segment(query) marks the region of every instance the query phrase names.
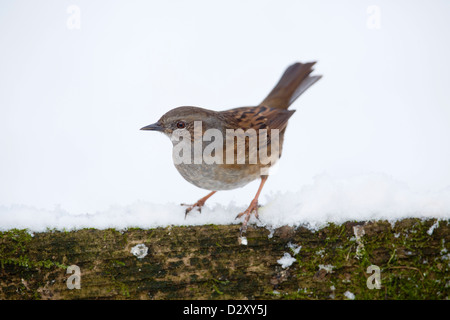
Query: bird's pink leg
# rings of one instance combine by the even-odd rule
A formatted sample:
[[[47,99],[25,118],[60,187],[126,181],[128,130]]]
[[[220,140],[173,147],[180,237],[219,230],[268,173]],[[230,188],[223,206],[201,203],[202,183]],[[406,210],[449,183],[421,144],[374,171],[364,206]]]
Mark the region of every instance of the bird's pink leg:
[[[261,178],[261,182],[257,192],[254,198],[251,202],[248,208],[243,212],[239,213],[236,217],[236,219],[241,217],[241,216],[245,215],[245,217],[241,227],[241,234],[246,232],[248,222],[252,213],[254,212],[255,216],[255,217],[259,219],[258,210],[258,199],[261,191],[268,177],[269,176],[262,176]]]

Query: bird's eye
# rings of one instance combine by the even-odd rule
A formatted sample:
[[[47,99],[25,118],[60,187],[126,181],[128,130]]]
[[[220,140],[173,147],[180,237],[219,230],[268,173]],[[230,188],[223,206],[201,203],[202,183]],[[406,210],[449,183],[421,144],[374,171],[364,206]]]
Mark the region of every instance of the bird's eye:
[[[185,122],[181,121],[178,121],[176,124],[176,125],[178,129],[182,129],[185,128],[186,125]]]

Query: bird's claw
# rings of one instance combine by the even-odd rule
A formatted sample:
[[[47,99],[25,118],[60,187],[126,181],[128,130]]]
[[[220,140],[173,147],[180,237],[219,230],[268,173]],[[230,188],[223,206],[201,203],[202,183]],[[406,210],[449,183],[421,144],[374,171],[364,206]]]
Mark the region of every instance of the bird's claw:
[[[187,206],[186,210],[185,211],[185,220],[187,216],[189,212],[190,212],[194,209],[197,208],[198,212],[201,213],[202,206],[205,204],[198,201],[199,202],[195,202],[197,203],[191,205],[182,203],[181,206]]]
[[[255,217],[260,221],[258,211],[259,206],[257,201],[252,201],[248,208],[244,211],[238,214],[235,219],[237,219],[245,215],[245,216],[244,220],[240,229],[240,235],[241,235],[246,232],[247,228],[248,222],[252,213],[254,213]]]
[[[196,207],[201,214],[201,209],[204,205],[207,199],[211,197],[212,195],[216,193],[216,191],[213,191],[209,193],[209,194],[202,198],[192,205],[184,204],[180,204],[183,206],[188,206],[188,208],[186,208],[185,215],[185,220],[186,218],[188,213],[194,209]]]

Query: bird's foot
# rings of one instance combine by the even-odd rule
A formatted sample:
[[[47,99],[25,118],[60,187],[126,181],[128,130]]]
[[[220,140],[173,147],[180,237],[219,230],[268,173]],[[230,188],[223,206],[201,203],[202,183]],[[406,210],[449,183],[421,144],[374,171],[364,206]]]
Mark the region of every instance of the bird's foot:
[[[215,191],[213,191],[209,193],[209,194],[202,198],[192,205],[184,204],[180,204],[183,206],[188,206],[188,207],[185,212],[185,220],[187,215],[187,214],[195,208],[197,208],[200,213],[201,211],[201,209],[204,205],[207,199],[217,192]]]
[[[205,203],[205,200],[201,199],[195,203],[191,205],[182,203],[181,205],[183,206],[187,206],[187,207],[185,211],[185,218],[186,218],[189,212],[196,208],[201,214],[201,210]]]
[[[241,235],[246,232],[247,228],[248,222],[252,213],[254,213],[255,217],[259,220],[258,210],[259,206],[258,204],[258,200],[255,198],[250,204],[248,208],[244,211],[240,213],[236,216],[236,220],[237,219],[245,215],[245,216],[244,220],[240,229],[240,233]]]

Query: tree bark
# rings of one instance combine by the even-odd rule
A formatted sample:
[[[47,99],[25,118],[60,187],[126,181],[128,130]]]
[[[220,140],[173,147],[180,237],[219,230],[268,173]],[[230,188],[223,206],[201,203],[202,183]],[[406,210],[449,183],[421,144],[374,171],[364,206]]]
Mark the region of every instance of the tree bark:
[[[449,220],[404,219],[392,225],[385,221],[363,222],[348,222],[341,225],[330,224],[315,232],[303,227],[283,227],[272,231],[259,227],[249,227],[246,234],[247,246],[238,241],[239,225],[223,225],[185,226],[149,229],[106,230],[86,229],[67,232],[53,231],[31,234],[24,230],[11,230],[0,233],[0,299],[353,299],[449,299],[449,253],[450,233]],[[139,258],[132,253],[132,248],[143,243],[148,249],[146,256]],[[376,289],[377,277],[380,288]]]

